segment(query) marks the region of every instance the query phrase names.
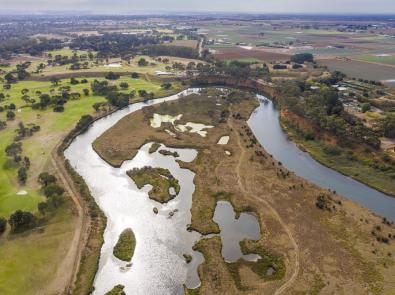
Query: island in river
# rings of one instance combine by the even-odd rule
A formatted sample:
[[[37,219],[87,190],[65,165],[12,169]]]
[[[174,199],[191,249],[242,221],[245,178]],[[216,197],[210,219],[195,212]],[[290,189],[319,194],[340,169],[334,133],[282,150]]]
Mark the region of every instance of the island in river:
[[[259,240],[245,240],[240,244],[243,254],[259,254],[261,258],[254,262],[241,259],[234,263],[226,263],[221,253],[221,239],[217,236],[199,240],[194,248],[204,254],[205,262],[199,266],[200,288],[193,291],[202,294],[240,294],[240,292],[273,294],[277,289],[309,294],[321,292],[339,294],[384,294],[390,292],[394,275],[395,229],[393,225],[352,201],[311,184],[290,172],[274,159],[260,146],[246,122],[257,105],[256,97],[249,93],[234,90],[220,90],[210,88],[175,101],[147,107],[123,118],[94,142],[93,148],[105,161],[114,166],[120,166],[123,161],[133,158],[146,142],[162,143],[169,148],[183,147],[196,149],[199,155],[190,163],[179,162],[183,167],[192,170],[195,174],[194,182],[196,187],[193,196],[191,229],[204,234],[219,233],[219,227],[213,219],[217,202],[222,200],[230,202],[238,215],[245,211],[250,212],[258,218],[262,234]],[[215,127],[208,129],[205,137],[198,133],[184,132],[176,125],[186,125],[191,122]],[[155,128],[149,123],[155,114],[173,116],[183,115],[175,122],[162,122],[160,127]],[[217,142],[224,136],[229,136],[229,141],[222,145]]]

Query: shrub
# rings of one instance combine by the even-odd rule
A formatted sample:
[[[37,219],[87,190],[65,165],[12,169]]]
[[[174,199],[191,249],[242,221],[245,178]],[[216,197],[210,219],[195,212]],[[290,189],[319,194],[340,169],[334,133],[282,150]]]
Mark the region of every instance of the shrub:
[[[299,69],[304,67],[300,64],[293,64],[292,67],[292,69]]]
[[[338,148],[334,146],[325,146],[323,149],[324,152],[328,155],[337,156],[341,154],[341,149]]]
[[[273,65],[273,69],[277,70],[282,69],[287,69],[287,65],[279,64],[275,64],[277,65]]]

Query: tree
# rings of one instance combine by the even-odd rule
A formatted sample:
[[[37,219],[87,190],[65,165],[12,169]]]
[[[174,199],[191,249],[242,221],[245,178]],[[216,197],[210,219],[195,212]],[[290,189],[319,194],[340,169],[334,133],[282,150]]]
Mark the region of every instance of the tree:
[[[371,107],[370,103],[364,103],[363,105],[362,103],[361,110],[363,113],[364,113],[370,110],[371,108]]]
[[[39,203],[38,203],[37,207],[39,211],[42,215],[44,215],[48,208],[48,204],[45,202],[41,202]]]
[[[143,89],[139,89],[141,90],[138,90],[138,93],[140,97],[147,97],[148,95],[147,91]]]
[[[55,106],[53,109],[54,112],[60,113],[64,112],[64,106],[62,105],[57,105],[59,106]]]
[[[94,119],[93,118],[91,115],[82,115],[80,119],[75,128],[76,130],[83,131],[88,128],[88,126],[92,123]]]
[[[52,175],[47,172],[42,172],[38,177],[38,182],[44,186],[46,186],[50,184],[54,183],[58,180],[57,179],[54,175]]]
[[[92,106],[97,113],[103,105],[103,103],[99,102],[96,103],[95,102]]]
[[[110,72],[106,74],[105,78],[109,80],[116,80],[120,78],[120,75],[116,73],[112,72]]]
[[[47,107],[51,102],[51,97],[47,94],[41,94],[40,97],[40,106],[43,108]]]
[[[62,195],[64,193],[64,189],[55,183],[51,183],[44,187],[44,194],[47,198],[56,195]]]
[[[7,223],[7,220],[4,218],[0,217],[0,235],[5,232]]]
[[[127,82],[121,82],[119,86],[120,86],[120,88],[124,89],[128,89],[129,85]]]
[[[83,92],[85,96],[89,96],[89,89],[85,89],[87,88],[83,89]]]
[[[24,185],[26,183],[27,177],[27,169],[24,167],[20,167],[18,170],[18,179],[20,183]]]
[[[132,78],[134,79],[138,79],[139,78],[139,74],[137,72],[133,72],[131,75]]]
[[[18,210],[10,216],[9,221],[8,221],[11,227],[11,232],[14,233],[20,232],[33,228],[36,224],[36,219],[34,215],[32,213],[28,212],[24,212],[20,210]]]
[[[382,122],[382,128],[384,136],[390,138],[395,138],[395,116],[388,115]]]
[[[143,67],[143,66],[147,66],[148,64],[148,63],[145,58],[140,58],[138,62],[138,66]]]
[[[168,82],[164,83],[160,86],[164,89],[167,90],[171,88],[172,86],[172,84]]]
[[[17,81],[17,78],[11,73],[7,73],[4,77],[5,80],[8,85],[14,83],[18,82]]]
[[[22,143],[20,142],[14,142],[6,147],[5,151],[7,156],[9,157],[13,157],[14,158],[22,153]]]
[[[75,77],[71,77],[73,78],[70,78],[70,84],[75,85],[80,83]]]
[[[60,79],[55,77],[53,77],[50,79],[50,83],[51,82],[53,86],[58,86],[58,85],[60,81]]]
[[[300,54],[296,54],[291,57],[291,62],[297,63],[299,64],[303,64],[305,62],[313,62],[314,60],[314,58],[312,54],[310,53],[298,53]]]

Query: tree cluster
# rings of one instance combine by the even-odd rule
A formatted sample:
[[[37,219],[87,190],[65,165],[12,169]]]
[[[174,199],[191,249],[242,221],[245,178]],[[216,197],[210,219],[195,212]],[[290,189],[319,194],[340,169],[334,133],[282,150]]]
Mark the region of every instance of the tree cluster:
[[[64,202],[64,196],[63,198],[64,190],[62,187],[57,184],[57,178],[53,175],[46,172],[42,172],[38,178],[38,182],[42,185],[41,189],[44,194],[46,198],[46,202],[40,202],[38,205],[38,209],[41,214],[44,215],[49,212],[53,211],[60,207]]]
[[[281,83],[278,88],[280,92],[278,99],[281,107],[285,107],[299,116],[307,120],[318,132],[323,131],[328,132],[338,138],[338,143],[344,145],[361,144],[365,144],[376,149],[380,148],[380,142],[378,134],[368,128],[357,118],[344,111],[343,105],[339,98],[337,91],[331,88],[323,88],[314,92],[309,91],[309,87],[303,82],[295,82],[287,81]]]

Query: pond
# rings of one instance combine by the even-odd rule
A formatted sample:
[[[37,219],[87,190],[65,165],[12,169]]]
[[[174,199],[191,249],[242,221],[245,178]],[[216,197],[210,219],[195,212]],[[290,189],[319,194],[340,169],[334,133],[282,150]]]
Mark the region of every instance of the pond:
[[[259,240],[260,236],[261,236],[259,222],[254,215],[247,213],[241,213],[238,219],[233,207],[229,202],[223,201],[218,201],[216,207],[213,220],[220,226],[220,235],[222,243],[222,255],[225,261],[230,263],[235,262],[241,258],[242,258],[248,261],[257,261],[261,256],[253,254],[243,255],[240,248],[240,242],[245,239],[252,240]]]

